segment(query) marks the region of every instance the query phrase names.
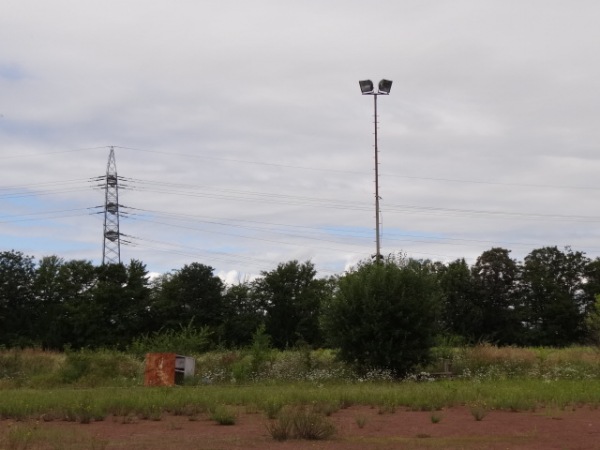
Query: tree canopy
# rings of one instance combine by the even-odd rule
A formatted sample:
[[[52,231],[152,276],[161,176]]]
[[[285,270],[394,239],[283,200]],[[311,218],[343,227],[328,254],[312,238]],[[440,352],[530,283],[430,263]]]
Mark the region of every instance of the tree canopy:
[[[379,365],[400,372],[426,358],[428,346],[437,333],[471,343],[488,342],[493,344],[562,346],[598,341],[598,297],[600,293],[600,258],[591,260],[582,253],[569,248],[545,247],[532,250],[521,262],[510,257],[510,250],[495,247],[485,251],[470,266],[464,258],[447,263],[395,257],[378,263],[363,262],[348,272],[334,277],[319,278],[313,262],[287,261],[250,280],[227,286],[215,273],[211,266],[196,262],[151,279],[143,262],[135,260],[122,264],[96,266],[86,260],[66,260],[54,255],[42,257],[39,261],[16,250],[0,252],[0,347],[37,346],[50,349],[111,347],[124,349],[139,337],[161,331],[200,330],[216,346],[237,347],[249,345],[259,328],[276,348],[332,345],[360,366]],[[398,342],[406,342],[413,350],[398,346]]]

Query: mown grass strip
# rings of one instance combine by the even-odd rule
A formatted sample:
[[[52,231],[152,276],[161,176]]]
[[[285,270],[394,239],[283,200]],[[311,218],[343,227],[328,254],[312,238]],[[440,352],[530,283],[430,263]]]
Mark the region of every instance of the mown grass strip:
[[[489,408],[519,411],[533,409],[539,406],[551,406],[561,408],[571,405],[581,405],[600,406],[600,380],[561,380],[549,382],[524,379],[523,380],[479,381],[455,380],[419,383],[413,382],[355,384],[343,383],[318,386],[308,383],[300,383],[236,386],[219,385],[196,387],[150,388],[139,387],[126,389],[118,388],[73,389],[69,388],[51,390],[33,389],[3,389],[0,405],[0,419],[49,418],[68,420],[74,414],[87,414],[92,420],[110,415],[122,416],[133,414],[143,417],[150,413],[154,416],[160,413],[184,414],[188,411],[210,411],[219,405],[245,406],[250,405],[266,412],[271,411],[274,405],[293,405],[326,404],[344,407],[351,405],[365,405],[389,408],[402,407],[418,410],[434,410],[446,407],[484,402]]]

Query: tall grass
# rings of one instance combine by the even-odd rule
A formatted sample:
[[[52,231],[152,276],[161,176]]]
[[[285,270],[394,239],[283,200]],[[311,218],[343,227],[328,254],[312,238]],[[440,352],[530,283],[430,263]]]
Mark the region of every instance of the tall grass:
[[[424,380],[433,379],[432,374],[445,372],[449,368],[455,378],[471,380],[494,380],[523,378],[543,380],[578,379],[600,379],[600,350],[593,347],[576,347],[560,349],[550,348],[531,348],[499,347],[488,345],[480,345],[473,347],[445,348],[434,349],[435,358],[431,365],[421,367],[413,374],[408,376],[406,380]],[[338,361],[333,350],[295,351],[272,351],[262,360],[260,365],[255,365],[251,352],[240,350],[235,351],[211,352],[197,355],[197,377],[189,383],[196,384],[266,382],[285,382],[308,381],[324,384],[341,381],[352,382],[369,382],[394,381],[390,371],[376,369],[360,374],[355,373],[351,368]]]
[[[140,385],[143,369],[143,362],[128,354],[107,350],[87,351],[68,351],[64,353],[30,350],[10,350],[0,351],[0,389],[25,387],[38,388],[49,388],[68,385],[73,386],[91,387],[98,386],[123,386]]]
[[[499,347],[488,345],[479,345],[479,346],[454,349],[451,356],[453,369],[456,376],[468,379],[499,379],[522,378],[548,380],[571,379],[600,379],[600,349],[596,347],[547,348],[543,347],[531,348]]]
[[[358,378],[347,366],[337,360],[335,354],[332,350],[296,351],[289,350],[283,351],[270,351],[258,354],[254,348],[250,351],[239,350],[220,352],[209,352],[196,356],[196,378],[188,383],[196,384],[266,382],[285,382],[302,381],[323,382],[345,380],[351,381]]]
[[[55,352],[48,352],[35,349],[14,349],[0,351],[0,389],[7,387],[36,386],[41,386],[45,385],[49,374],[55,374],[63,364],[65,359],[65,355]]]
[[[216,351],[200,353],[188,353],[196,358],[196,376],[186,381],[188,385],[309,382],[319,385],[344,382],[349,383],[388,382],[395,381],[389,371],[378,369],[360,374],[353,372],[349,367],[337,360],[334,350],[318,350],[278,351],[267,349],[248,348],[250,349]],[[434,350],[434,354],[443,356],[433,360],[433,364],[420,368],[406,380],[432,380],[430,374],[443,371],[450,367],[455,378],[475,381],[517,379],[522,378],[546,381],[567,380],[600,380],[600,349],[592,347],[576,347],[560,349],[548,348],[522,348],[482,345],[474,347],[440,348]],[[21,388],[51,388],[63,386],[93,387],[100,386],[132,386],[141,385],[144,368],[143,358],[139,355],[109,350],[53,352],[29,349],[25,350],[0,350],[0,389]],[[138,352],[144,347],[140,344]]]

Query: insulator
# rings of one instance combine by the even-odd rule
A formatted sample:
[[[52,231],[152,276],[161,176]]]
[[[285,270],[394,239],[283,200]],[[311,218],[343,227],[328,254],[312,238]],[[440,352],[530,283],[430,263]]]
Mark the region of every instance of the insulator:
[[[113,242],[118,239],[119,235],[118,231],[110,230],[105,232],[105,237],[111,241]]]

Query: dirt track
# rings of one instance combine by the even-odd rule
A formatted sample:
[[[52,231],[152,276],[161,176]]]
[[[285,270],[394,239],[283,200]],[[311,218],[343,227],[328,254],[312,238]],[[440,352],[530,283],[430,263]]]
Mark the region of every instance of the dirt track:
[[[542,410],[531,412],[490,411],[481,421],[476,421],[470,409],[459,407],[433,412],[417,412],[401,410],[383,413],[377,409],[366,407],[351,407],[335,413],[329,418],[338,430],[334,438],[324,441],[304,441],[292,440],[281,442],[273,440],[266,427],[267,420],[263,414],[240,412],[235,425],[223,427],[203,416],[192,421],[186,417],[165,415],[158,421],[146,421],[116,417],[88,424],[55,421],[51,422],[37,422],[37,427],[53,435],[80,436],[87,444],[81,447],[73,445],[66,448],[125,449],[129,450],[202,449],[357,449],[539,449],[600,449],[600,409],[580,408],[565,410]],[[0,436],[4,436],[11,427],[25,427],[30,425],[3,420],[0,424]],[[31,446],[27,448],[55,448]]]

